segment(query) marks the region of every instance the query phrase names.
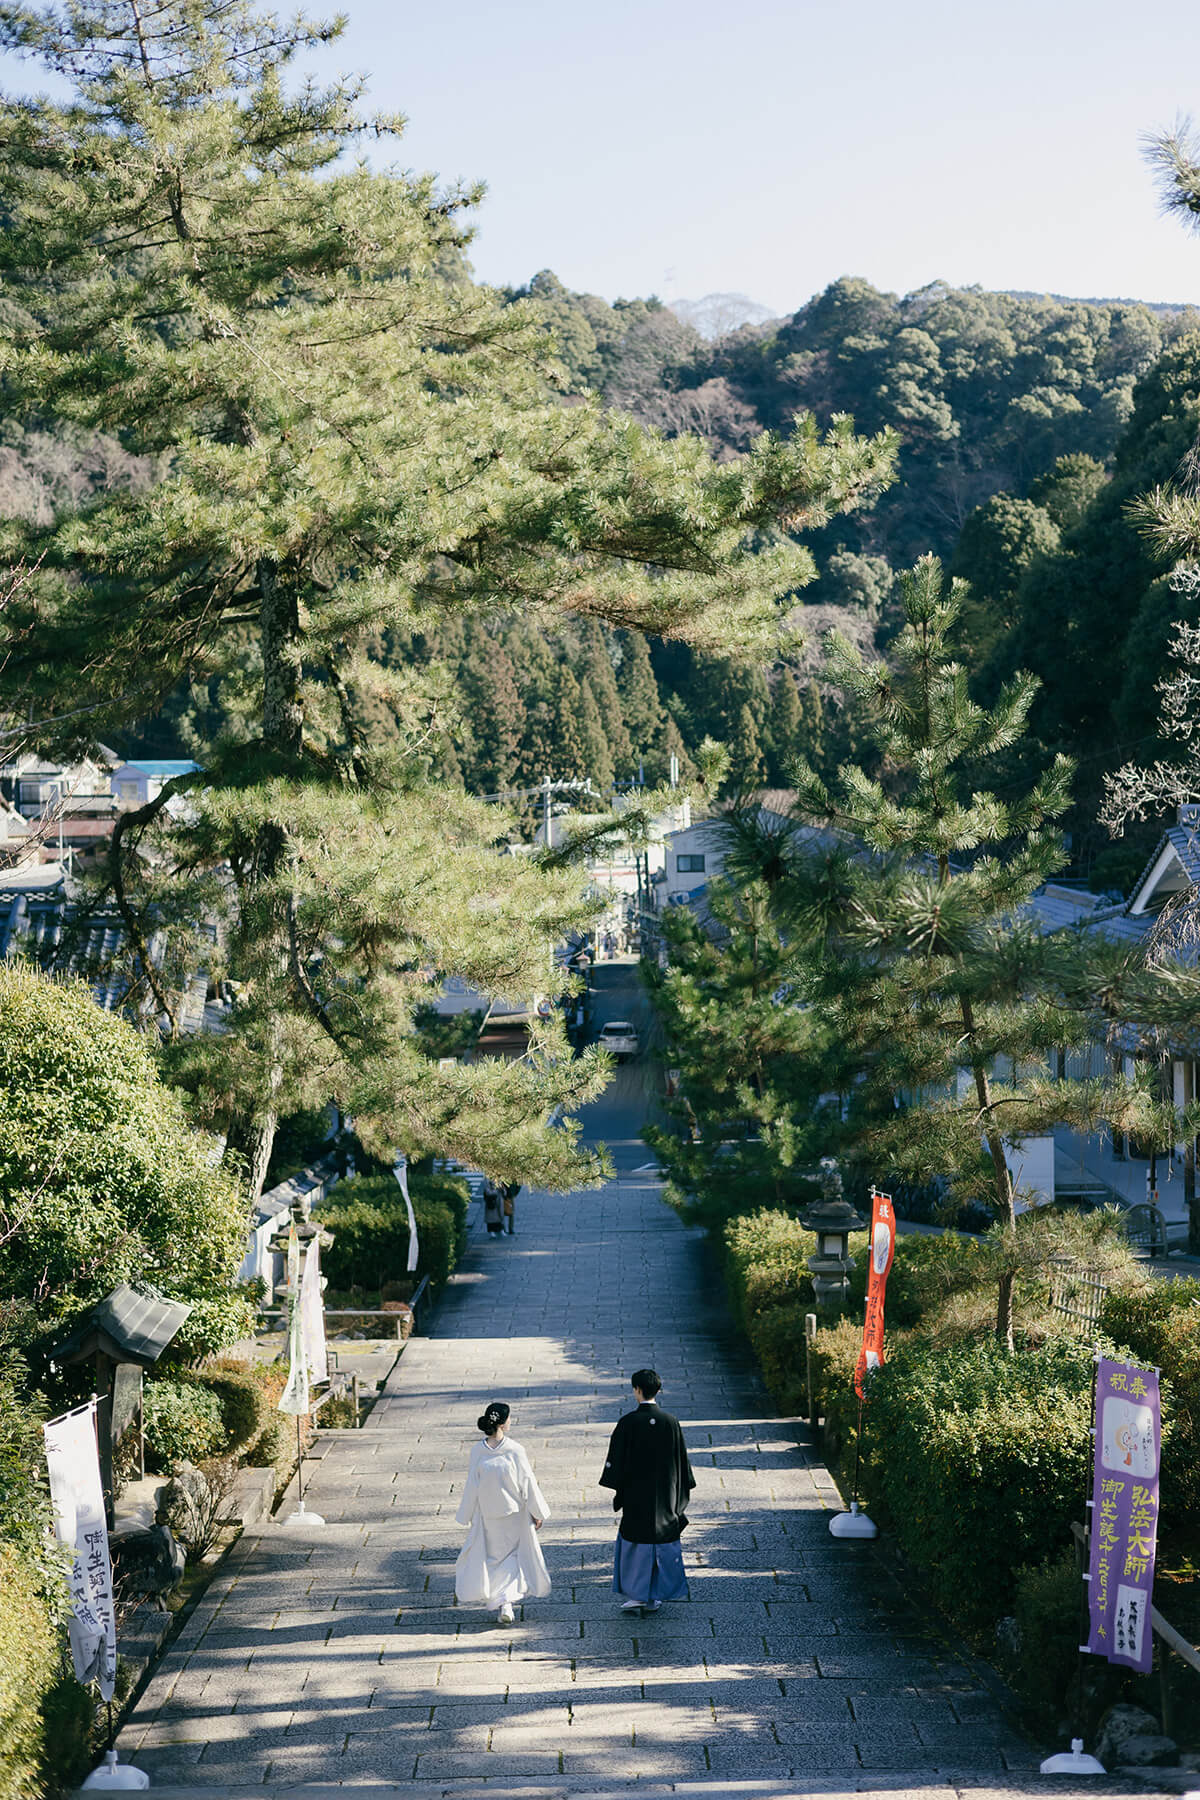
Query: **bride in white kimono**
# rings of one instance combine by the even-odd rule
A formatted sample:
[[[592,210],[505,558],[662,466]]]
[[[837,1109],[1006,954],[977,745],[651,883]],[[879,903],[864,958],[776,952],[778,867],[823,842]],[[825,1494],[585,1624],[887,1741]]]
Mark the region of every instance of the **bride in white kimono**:
[[[491,1402],[477,1423],[484,1438],[473,1446],[457,1520],[469,1530],[454,1571],[457,1600],[498,1610],[499,1623],[513,1623],[515,1606],[528,1597],[543,1598],[550,1592],[551,1583],[537,1535],[549,1512],[524,1448],[506,1435],[510,1409],[504,1402]]]

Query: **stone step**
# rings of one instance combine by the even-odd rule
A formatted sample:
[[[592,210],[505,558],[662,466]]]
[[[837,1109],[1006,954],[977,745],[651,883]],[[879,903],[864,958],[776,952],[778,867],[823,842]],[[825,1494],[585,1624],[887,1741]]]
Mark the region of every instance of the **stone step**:
[[[578,1777],[574,1783],[561,1777],[539,1781],[506,1781],[448,1780],[436,1783],[355,1781],[351,1784],[297,1783],[258,1785],[153,1786],[149,1791],[152,1800],[346,1800],[349,1792],[358,1800],[382,1800],[386,1796],[408,1800],[632,1800],[726,1800],[796,1800],[803,1795],[837,1796],[890,1790],[911,1794],[912,1775],[865,1774],[853,1787],[838,1777],[805,1778],[804,1783],[762,1779],[732,1780],[725,1778],[658,1783],[635,1780],[597,1787],[594,1776]],[[1060,1785],[1053,1786],[1054,1800],[1079,1800]],[[70,1800],[92,1800],[92,1794],[78,1789]],[[941,1794],[952,1800],[954,1787],[939,1783]],[[1096,1789],[1091,1787],[1087,1800],[1094,1800]]]
[[[912,1773],[863,1770],[855,1781],[832,1775],[816,1775],[790,1781],[753,1778],[734,1780],[724,1777],[661,1783],[634,1780],[596,1787],[594,1777],[509,1781],[448,1780],[436,1783],[420,1782],[353,1781],[347,1784],[303,1783],[256,1785],[152,1786],[150,1800],[348,1800],[384,1800],[385,1796],[410,1800],[632,1800],[793,1800],[806,1796],[896,1795],[912,1800],[914,1782]],[[1180,1770],[1128,1770],[1078,1783],[1030,1774],[964,1784],[961,1778],[944,1778],[922,1785],[923,1800],[955,1800],[970,1789],[978,1800],[1016,1800],[1016,1796],[1038,1796],[1053,1800],[1144,1800],[1148,1790],[1164,1791],[1154,1776],[1185,1774]],[[92,1800],[92,1794],[78,1789],[70,1800]]]

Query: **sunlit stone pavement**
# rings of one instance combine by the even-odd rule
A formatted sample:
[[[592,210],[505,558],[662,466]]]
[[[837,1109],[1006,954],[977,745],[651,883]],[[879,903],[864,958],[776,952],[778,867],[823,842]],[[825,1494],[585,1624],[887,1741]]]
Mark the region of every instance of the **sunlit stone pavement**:
[[[521,1198],[516,1237],[476,1237],[436,1321],[436,1336],[410,1342],[364,1430],[325,1436],[308,1495],[328,1525],[305,1536],[271,1524],[242,1538],[170,1650],[119,1738],[121,1755],[149,1772],[155,1789],[249,1796],[317,1784],[426,1794],[484,1792],[546,1796],[622,1791],[742,1793],[1071,1791],[1036,1775],[1044,1749],[1020,1737],[973,1666],[915,1612],[874,1546],[836,1544],[827,1531],[837,1493],[799,1425],[773,1419],[745,1349],[732,1332],[704,1245],[663,1203],[636,1144],[615,1151],[624,1174],[598,1194]],[[683,1419],[698,1483],[685,1543],[692,1597],[644,1620],[620,1615],[609,1588],[614,1516],[596,1483],[611,1422],[629,1401],[628,1373],[648,1361],[662,1374],[664,1403]],[[506,1397],[553,1511],[543,1539],[555,1588],[508,1629],[454,1602],[453,1565],[462,1534],[453,1520],[477,1415],[487,1397]]]

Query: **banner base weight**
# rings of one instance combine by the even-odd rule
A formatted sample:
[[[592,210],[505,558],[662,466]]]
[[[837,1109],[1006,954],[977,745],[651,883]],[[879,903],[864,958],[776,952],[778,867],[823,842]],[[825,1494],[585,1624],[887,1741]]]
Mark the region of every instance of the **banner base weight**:
[[[1083,1751],[1083,1738],[1072,1738],[1070,1751],[1053,1755],[1042,1762],[1039,1769],[1042,1774],[1060,1774],[1067,1775],[1086,1774],[1103,1776],[1107,1773],[1102,1763],[1096,1758]]]
[[[82,1784],[82,1791],[143,1791],[150,1787],[149,1775],[144,1771],[131,1766],[119,1764],[115,1749],[106,1752],[104,1764],[89,1775]]]
[[[877,1527],[864,1512],[860,1511],[858,1501],[853,1501],[849,1512],[837,1513],[831,1520],[829,1526],[830,1534],[838,1538],[863,1539],[874,1539],[877,1535]]]
[[[307,1509],[302,1499],[294,1510],[282,1523],[286,1528],[303,1529],[310,1528],[319,1529],[324,1527],[326,1522],[323,1516]]]

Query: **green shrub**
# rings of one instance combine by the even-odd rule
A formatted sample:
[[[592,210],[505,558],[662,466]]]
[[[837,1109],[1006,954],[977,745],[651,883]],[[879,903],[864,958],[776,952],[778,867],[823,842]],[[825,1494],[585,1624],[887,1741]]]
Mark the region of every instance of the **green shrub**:
[[[1164,1427],[1165,1425],[1161,1475],[1161,1513],[1164,1523],[1195,1517],[1200,1507],[1200,1280],[1192,1278],[1169,1281],[1142,1280],[1113,1287],[1105,1298],[1102,1314],[1103,1331],[1129,1351],[1130,1360],[1161,1369]]]
[[[1049,1736],[1057,1729],[1067,1706],[1067,1694],[1078,1672],[1083,1585],[1075,1551],[1071,1549],[1048,1561],[1016,1571],[1011,1610],[1015,1625],[1015,1646],[1005,1659],[1008,1676],[1032,1717]]]
[[[815,1400],[822,1417],[822,1445],[828,1461],[836,1462],[852,1444],[858,1416],[858,1399],[852,1382],[862,1343],[862,1325],[858,1321],[842,1318],[833,1327],[822,1325],[813,1346],[812,1361]],[[888,1354],[895,1346],[889,1338]]]
[[[445,1284],[457,1261],[455,1220],[449,1206],[439,1200],[427,1200],[413,1196],[413,1206],[417,1224],[420,1249],[416,1280],[428,1275],[432,1287],[438,1288]]]
[[[196,1302],[226,1294],[245,1253],[246,1199],[228,1170],[213,1164],[211,1140],[192,1126],[185,1096],[163,1082],[152,1040],[123,1018],[98,1008],[87,982],[51,978],[19,964],[0,965],[0,1207],[12,1227],[0,1235],[0,1292],[35,1302],[46,1326],[70,1319],[122,1282],[154,1281],[172,1298]]]
[[[332,1288],[378,1290],[382,1284],[405,1277],[409,1240],[407,1213],[398,1185],[391,1176],[356,1177],[335,1187],[322,1205],[320,1219],[334,1235],[333,1245],[322,1255],[322,1266]],[[465,1231],[466,1197],[461,1185],[441,1177],[419,1177],[411,1190],[420,1246],[415,1282],[427,1275],[434,1286],[444,1285],[457,1260],[459,1236]]]
[[[165,1471],[178,1461],[187,1460],[193,1462],[215,1455],[225,1447],[226,1433],[220,1398],[217,1393],[195,1380],[163,1378],[146,1383],[144,1394],[144,1429],[147,1448],[158,1469]]]
[[[813,1305],[813,1285],[806,1261],[816,1251],[816,1235],[805,1230],[792,1215],[776,1209],[765,1208],[729,1219],[723,1233],[725,1270],[733,1311],[740,1324],[748,1331],[755,1316],[780,1305]]]
[[[222,1360],[195,1373],[196,1384],[211,1391],[218,1401],[225,1438],[222,1449],[225,1453],[241,1456],[252,1448],[261,1435],[271,1415],[273,1404],[262,1379],[251,1364]]]
[[[0,1800],[29,1800],[46,1792],[42,1778],[42,1701],[55,1679],[59,1663],[59,1643],[33,1576],[12,1545],[0,1541]]]
[[[238,1283],[218,1292],[191,1299],[192,1310],[169,1348],[168,1356],[171,1363],[197,1359],[219,1352],[253,1336],[257,1322],[257,1302],[262,1287]]]
[[[945,1349],[914,1338],[900,1345],[873,1383],[864,1442],[864,1482],[873,1505],[885,1514],[901,1550],[925,1575],[937,1604],[970,1631],[983,1630],[1010,1609],[1016,1569],[1070,1544],[1070,1523],[1081,1518],[1090,1475],[1090,1402],[1093,1372],[1092,1347],[1075,1340],[1051,1340],[1035,1349],[1010,1355],[993,1338]]]
[[[953,1295],[979,1288],[985,1289],[994,1304],[996,1279],[991,1257],[978,1239],[949,1232],[939,1235],[910,1234],[898,1237],[886,1291],[886,1315],[888,1327],[899,1331],[918,1325]]]
[[[68,1668],[66,1672],[60,1671],[42,1700],[43,1760],[48,1791],[52,1795],[58,1795],[75,1787],[86,1774],[89,1766],[96,1758],[102,1741],[97,1728],[95,1699],[92,1691],[80,1684]],[[118,1666],[116,1700],[120,1701],[123,1669]]]
[[[804,1323],[805,1307],[788,1305],[772,1307],[751,1319],[748,1335],[773,1402],[781,1413],[787,1415],[804,1414],[807,1409],[806,1373]]]
[[[452,1266],[456,1266],[466,1249],[468,1211],[470,1203],[470,1190],[463,1179],[444,1173],[427,1172],[421,1169],[412,1169],[409,1174],[409,1187],[415,1210],[418,1202],[436,1202],[448,1207],[454,1222],[454,1256]]]

